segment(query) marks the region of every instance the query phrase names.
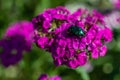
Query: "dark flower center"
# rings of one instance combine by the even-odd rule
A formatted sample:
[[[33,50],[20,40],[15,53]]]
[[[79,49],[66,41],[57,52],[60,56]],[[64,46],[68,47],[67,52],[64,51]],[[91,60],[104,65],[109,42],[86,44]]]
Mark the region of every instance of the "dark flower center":
[[[11,52],[11,54],[16,55],[17,54],[17,50],[15,49],[14,48]]]

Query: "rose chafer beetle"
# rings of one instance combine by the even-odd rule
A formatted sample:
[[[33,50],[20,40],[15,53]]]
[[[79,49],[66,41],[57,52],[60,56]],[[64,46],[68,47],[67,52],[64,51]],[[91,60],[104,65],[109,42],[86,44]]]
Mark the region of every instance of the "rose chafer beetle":
[[[69,33],[76,36],[85,36],[85,31],[81,28],[77,26],[70,26],[68,30]]]

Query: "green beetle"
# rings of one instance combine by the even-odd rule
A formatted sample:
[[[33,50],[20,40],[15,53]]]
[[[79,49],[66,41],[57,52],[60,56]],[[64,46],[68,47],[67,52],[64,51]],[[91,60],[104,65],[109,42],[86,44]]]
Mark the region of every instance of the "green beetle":
[[[68,32],[73,35],[78,36],[85,36],[85,31],[81,28],[77,26],[71,26],[70,28],[69,26]]]

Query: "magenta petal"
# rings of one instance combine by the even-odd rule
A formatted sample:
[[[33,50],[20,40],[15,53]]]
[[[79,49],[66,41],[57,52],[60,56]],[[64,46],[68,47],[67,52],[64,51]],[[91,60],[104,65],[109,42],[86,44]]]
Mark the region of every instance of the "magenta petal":
[[[98,49],[93,49],[92,52],[91,56],[93,57],[91,58],[97,59],[99,57],[99,53]]]
[[[69,63],[68,61],[67,66],[69,66],[71,68],[77,68],[78,66],[77,60],[69,60]]]
[[[106,27],[104,31],[104,35],[103,36],[106,42],[110,42],[112,39],[112,35],[113,37],[112,31],[108,28]]]
[[[107,47],[105,45],[101,47],[100,50],[100,56],[105,56],[105,55],[107,51]]]
[[[87,61],[87,57],[85,52],[81,52],[83,53],[79,53],[77,57],[77,61],[79,65],[80,66],[81,66],[85,65]]]
[[[42,48],[45,48],[45,44],[47,44],[48,40],[48,38],[46,37],[42,37],[37,40],[37,45]]]

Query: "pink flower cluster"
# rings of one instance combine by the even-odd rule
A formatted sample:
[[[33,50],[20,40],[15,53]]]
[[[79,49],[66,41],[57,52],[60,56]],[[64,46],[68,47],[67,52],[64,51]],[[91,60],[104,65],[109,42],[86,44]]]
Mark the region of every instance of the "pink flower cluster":
[[[34,34],[35,34],[34,38],[34,42],[36,43],[38,47],[46,50],[50,52],[53,58],[55,65],[59,66],[60,65],[66,65],[71,68],[76,68],[79,66],[83,66],[87,61],[90,57],[93,58],[97,59],[100,56],[105,56],[107,50],[106,43],[111,41],[112,39],[112,31],[107,27],[105,22],[104,21],[104,16],[99,13],[95,10],[94,10],[90,12],[88,10],[84,9],[79,9],[73,13],[71,13],[64,7],[60,7],[62,6],[54,8],[45,10],[45,11],[32,19],[32,20],[35,30]],[[72,26],[72,32],[69,31],[69,30]],[[75,34],[79,34],[83,34],[83,36],[79,35],[75,35]],[[80,30],[75,29],[74,31],[74,28],[78,28]]]
[[[46,74],[42,74],[39,78],[38,80],[60,80],[62,79],[58,76],[57,75],[55,76],[50,77]]]

